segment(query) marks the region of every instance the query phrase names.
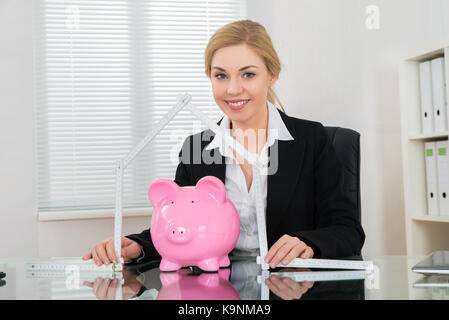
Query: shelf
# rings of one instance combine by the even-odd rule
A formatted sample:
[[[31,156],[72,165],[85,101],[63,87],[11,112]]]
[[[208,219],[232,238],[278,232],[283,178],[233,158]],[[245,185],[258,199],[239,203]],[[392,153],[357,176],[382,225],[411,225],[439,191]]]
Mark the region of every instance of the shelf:
[[[399,85],[401,124],[401,136],[405,223],[407,255],[426,255],[430,252],[442,249],[449,250],[449,216],[427,216],[428,207],[426,194],[427,194],[426,168],[424,143],[449,139],[449,130],[429,133],[422,133],[421,105],[420,74],[420,62],[432,60],[438,57],[443,57],[445,64],[445,83],[449,84],[449,36],[439,41],[433,41],[421,44],[417,50],[409,51],[408,57],[404,57],[400,62],[398,75]],[[446,97],[449,97],[449,85],[447,85],[445,91]],[[444,113],[449,124],[449,112]]]
[[[437,132],[429,134],[415,134],[409,135],[409,137],[408,139],[412,141],[417,141],[424,140],[422,141],[428,140],[441,138],[445,138],[447,139],[449,135],[449,132],[447,131],[443,132]]]
[[[422,216],[418,216],[412,217],[412,220],[417,221],[436,222],[449,223],[449,216],[432,216],[424,215]]]

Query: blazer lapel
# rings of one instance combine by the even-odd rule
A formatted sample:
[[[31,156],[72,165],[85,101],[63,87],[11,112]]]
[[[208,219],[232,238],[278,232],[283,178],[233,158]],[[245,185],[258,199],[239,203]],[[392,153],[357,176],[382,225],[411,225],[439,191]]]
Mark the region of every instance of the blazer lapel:
[[[221,163],[218,164],[214,162],[210,165],[206,166],[206,167],[205,171],[210,173],[206,175],[211,175],[216,177],[219,178],[225,185],[226,166],[225,161],[225,157],[219,153],[218,149],[214,149],[212,155],[212,156],[215,160],[216,153],[215,155],[216,151],[220,157],[221,155]],[[223,116],[218,122],[217,125],[220,125],[222,120],[223,120]],[[206,142],[206,143],[202,148],[203,151],[204,149],[209,142]],[[214,136],[215,138],[215,133]]]
[[[280,112],[283,121],[294,139],[289,141],[277,140],[269,149],[269,165],[274,161],[278,162],[277,170],[267,176],[267,202],[266,223],[269,246],[279,239],[275,239],[277,227],[281,222],[282,212],[286,211],[289,204],[292,200],[293,193],[299,177],[304,157],[305,145],[305,141],[298,138],[293,126],[286,115]]]
[[[225,161],[225,157],[220,154],[218,150],[219,149],[213,149],[212,152],[212,157],[214,157],[216,151],[221,157],[221,163],[217,163],[213,162],[212,164],[207,164],[209,165],[203,164],[201,166],[201,174],[198,178],[195,183],[196,184],[201,177],[208,176],[214,176],[218,178],[225,184],[226,166]],[[204,150],[204,147],[201,149]]]
[[[201,163],[200,165],[192,167],[193,185],[196,185],[201,178],[205,176],[214,176],[218,178],[225,184],[226,166],[225,157],[219,153],[218,147],[214,149],[210,150],[212,159],[215,159],[215,156],[221,157],[221,163],[217,163],[214,161],[210,164]],[[211,141],[203,141],[202,139],[201,152],[203,152],[205,148]],[[215,133],[210,133],[209,136],[215,137]],[[220,124],[221,120],[217,123]],[[215,154],[218,153],[218,155]]]

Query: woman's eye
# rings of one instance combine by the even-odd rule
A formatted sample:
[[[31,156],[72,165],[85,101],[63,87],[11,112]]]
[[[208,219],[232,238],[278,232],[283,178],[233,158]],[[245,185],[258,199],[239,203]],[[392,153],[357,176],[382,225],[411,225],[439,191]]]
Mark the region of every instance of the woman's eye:
[[[256,75],[255,74],[251,72],[247,72],[246,74],[245,72],[243,76],[246,78],[251,78]],[[215,76],[216,79],[225,79],[226,77],[226,75],[221,73],[217,74]]]
[[[216,73],[215,78],[220,79],[224,79],[220,76],[224,76],[225,78],[225,75],[220,73],[221,74],[217,74]]]

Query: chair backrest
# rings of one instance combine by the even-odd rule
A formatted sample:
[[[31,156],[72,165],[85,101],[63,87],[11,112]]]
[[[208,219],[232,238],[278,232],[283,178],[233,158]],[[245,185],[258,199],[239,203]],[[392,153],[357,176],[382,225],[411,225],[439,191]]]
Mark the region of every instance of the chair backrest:
[[[345,188],[353,201],[357,204],[359,222],[361,222],[361,207],[360,184],[360,134],[355,130],[339,127],[325,127],[331,140],[344,169]]]

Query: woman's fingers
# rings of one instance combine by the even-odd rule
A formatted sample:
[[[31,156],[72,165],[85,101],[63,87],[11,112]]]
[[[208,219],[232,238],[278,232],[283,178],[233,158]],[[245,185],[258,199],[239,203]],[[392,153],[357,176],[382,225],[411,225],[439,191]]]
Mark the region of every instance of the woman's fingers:
[[[108,301],[109,300],[115,300],[116,296],[116,293],[118,284],[118,280],[116,279],[113,280],[109,279],[110,281],[106,297]]]
[[[115,252],[114,245],[114,239],[111,237],[107,239],[98,243],[92,248],[91,252],[82,257],[83,260],[88,260],[92,258],[97,265],[101,266],[103,263],[107,265],[111,263],[119,263],[119,260]],[[125,237],[122,237],[121,248],[122,246],[121,255],[120,259],[123,257],[125,261],[131,260],[139,256],[141,252],[141,246],[135,241]]]
[[[131,260],[136,258],[140,255],[141,251],[141,245],[135,241],[125,237],[125,240],[121,243],[123,244],[122,255],[123,256],[125,261]]]
[[[297,237],[292,237],[288,235],[284,235],[272,246],[265,257],[264,261],[269,264],[271,268],[276,268],[282,260],[283,265],[289,264],[293,259],[298,257],[306,259],[313,257],[314,253],[313,250]]]
[[[278,250],[275,256],[274,256],[270,265],[272,268],[276,268],[280,263],[288,254],[293,248],[293,246],[291,243],[287,242]]]
[[[264,259],[265,262],[270,264],[271,266],[271,262],[273,258],[281,247],[286,243],[288,239],[284,236],[282,237],[272,245]]]
[[[296,294],[292,289],[284,280],[284,279],[281,280],[280,278],[276,276],[271,276],[267,284],[271,291],[279,297],[285,300],[289,300],[293,298]]]
[[[97,277],[93,283],[92,282],[84,281],[83,284],[84,286],[92,288],[94,295],[98,298],[96,299],[105,300],[114,300],[115,298],[116,292],[118,285],[118,279],[113,279],[107,278]]]
[[[114,248],[114,244],[113,240],[111,240],[106,243],[106,251],[108,256],[113,262],[117,264],[118,262],[118,260],[116,256]]]
[[[311,248],[307,246],[306,245],[306,249],[301,253],[300,258],[304,259],[308,259],[313,257],[314,253],[312,249],[313,248]]]
[[[111,281],[109,278],[105,279],[99,277],[100,281],[97,292],[96,293],[97,298],[102,300],[106,299],[110,282]]]
[[[289,278],[284,278],[280,279],[280,278],[276,276],[272,276],[268,279],[266,279],[265,283],[274,294],[281,298],[285,300],[297,299],[301,298],[304,293],[313,286],[313,282],[304,281],[299,283]]]
[[[92,253],[90,252],[81,258],[84,260],[88,260],[92,258]]]
[[[285,284],[282,284],[278,277],[274,276],[269,277],[271,278],[265,280],[265,282],[269,289],[275,294],[279,297],[283,299],[286,299],[286,296],[284,294],[283,287],[285,290]]]
[[[278,247],[276,252],[269,263],[271,268],[276,268],[282,260],[282,265],[286,265],[289,263],[301,253],[306,249],[307,245],[296,237],[292,237],[286,236],[289,238],[281,242],[282,246]]]
[[[97,277],[94,282],[93,285],[93,291],[96,297],[98,298],[98,291],[102,282],[102,278],[101,277]]]
[[[100,242],[102,243],[97,244],[96,249],[97,254],[99,259],[105,264],[107,265],[110,264],[110,260],[106,251],[106,243],[104,242]]]
[[[92,256],[95,263],[99,266],[103,265],[102,264],[102,261],[100,260],[96,251],[96,247],[95,246],[92,250]]]
[[[303,286],[304,286],[308,289],[312,288],[314,284],[313,280],[312,282],[308,281],[304,281],[302,282]]]
[[[279,242],[275,243],[269,251],[271,251],[271,255],[270,256],[267,254],[269,263],[271,268],[276,268],[280,262],[287,254],[292,248],[292,243],[286,238],[282,237],[277,241]]]
[[[301,244],[294,245],[288,253],[282,259],[282,263],[284,266],[289,264],[293,259],[298,257],[301,253],[305,251],[307,247],[304,243],[299,243]]]
[[[286,278],[282,278],[282,280],[281,281],[288,287],[289,291],[288,291],[290,296],[297,299],[308,289],[304,290],[303,289],[302,284],[301,282],[297,282],[288,277]]]

